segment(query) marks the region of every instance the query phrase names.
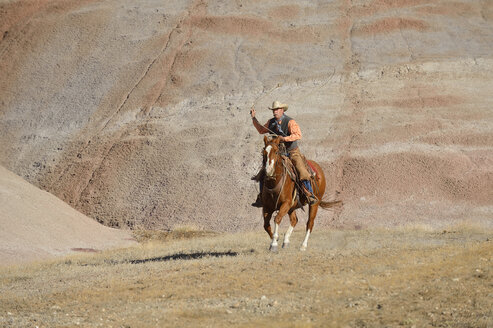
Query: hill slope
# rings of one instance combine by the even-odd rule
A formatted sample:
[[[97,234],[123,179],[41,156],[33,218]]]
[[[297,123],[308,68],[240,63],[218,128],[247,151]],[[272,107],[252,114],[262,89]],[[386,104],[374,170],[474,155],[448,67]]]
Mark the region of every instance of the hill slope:
[[[90,218],[78,212],[54,196],[31,185],[16,175],[2,167],[0,167],[0,235],[0,265],[33,261],[80,251],[95,251],[115,247],[123,247],[137,244],[128,232],[103,226]]]
[[[493,3],[489,1],[374,0],[315,2],[284,1],[280,4],[257,1],[131,1],[0,1],[0,97],[0,163],[39,187],[55,195],[92,218],[109,226],[170,229],[179,224],[222,231],[260,229],[260,212],[248,205],[255,199],[256,187],[249,179],[260,165],[259,151],[263,143],[250,123],[249,108],[255,104],[262,122],[272,115],[266,109],[276,98],[290,105],[288,114],[296,118],[303,132],[302,152],[322,165],[328,178],[328,197],[343,199],[346,205],[341,213],[321,212],[316,224],[343,227],[387,226],[424,223],[439,227],[456,221],[471,220],[491,226],[493,210],[493,108],[490,94],[493,87]]]

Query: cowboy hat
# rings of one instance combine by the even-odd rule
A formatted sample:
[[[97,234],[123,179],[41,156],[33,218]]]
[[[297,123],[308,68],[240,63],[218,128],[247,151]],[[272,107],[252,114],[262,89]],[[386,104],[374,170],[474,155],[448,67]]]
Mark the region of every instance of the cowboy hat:
[[[268,107],[268,109],[273,110],[280,108],[283,108],[285,112],[286,111],[288,110],[288,106],[287,104],[283,104],[277,100],[273,102],[272,107]]]

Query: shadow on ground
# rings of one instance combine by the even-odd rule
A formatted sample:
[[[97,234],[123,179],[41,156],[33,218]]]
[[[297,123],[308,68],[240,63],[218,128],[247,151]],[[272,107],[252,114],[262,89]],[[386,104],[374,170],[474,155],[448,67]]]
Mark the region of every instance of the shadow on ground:
[[[224,256],[234,257],[239,254],[236,252],[229,251],[227,252],[206,252],[184,253],[179,253],[166,256],[149,258],[147,259],[142,259],[126,261],[128,263],[135,264],[139,264],[151,262],[165,262],[173,260],[189,260],[200,259],[206,257],[226,257]]]

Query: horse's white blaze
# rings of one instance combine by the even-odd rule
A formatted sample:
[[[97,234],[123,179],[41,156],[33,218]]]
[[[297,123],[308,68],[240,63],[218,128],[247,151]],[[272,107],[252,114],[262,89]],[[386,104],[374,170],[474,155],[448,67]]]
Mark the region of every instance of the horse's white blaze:
[[[292,233],[294,228],[290,225],[285,235],[283,243],[286,244],[288,244],[290,241],[290,237]]]
[[[267,154],[267,163],[266,172],[268,176],[273,176],[274,174],[274,160],[269,160],[270,156],[270,151],[272,150],[272,146],[268,145],[270,146],[267,146],[265,150],[266,150]]]
[[[306,248],[307,247],[307,243],[310,235],[310,230],[307,230],[306,233],[304,240],[302,244],[302,248]]]

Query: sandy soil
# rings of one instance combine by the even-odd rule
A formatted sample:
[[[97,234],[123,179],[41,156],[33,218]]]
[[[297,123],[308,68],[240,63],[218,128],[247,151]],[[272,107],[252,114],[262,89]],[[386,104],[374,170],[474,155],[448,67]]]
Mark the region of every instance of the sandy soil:
[[[438,228],[471,221],[491,228],[493,223],[493,122],[491,94],[493,87],[493,2],[462,0],[451,3],[444,0],[387,1],[373,0],[315,2],[203,1],[78,1],[66,0],[25,1],[1,0],[0,13],[0,164],[42,189],[52,193],[86,215],[106,225],[116,227],[171,230],[180,224],[218,231],[249,231],[258,227],[259,212],[248,205],[255,199],[257,186],[249,180],[260,165],[259,153],[262,142],[251,124],[248,112],[253,103],[262,122],[271,117],[267,108],[276,98],[291,105],[288,113],[298,121],[304,134],[300,150],[321,164],[328,178],[327,197],[345,201],[342,212],[321,212],[316,226],[340,228],[390,227],[422,223]]]
[[[491,327],[493,323],[493,256],[493,233],[462,225],[457,230],[433,231],[418,227],[391,231],[377,230],[353,231],[330,230],[313,232],[307,252],[298,252],[303,236],[302,229],[293,233],[291,249],[282,249],[276,254],[269,252],[267,234],[260,232],[196,237],[196,231],[183,230],[170,234],[139,232],[143,245],[124,250],[76,256],[42,264],[0,269],[0,325],[6,327],[232,327]]]
[[[78,252],[95,252],[110,248],[127,247],[138,244],[130,232],[104,226],[74,209],[56,197],[35,187],[13,173],[0,166],[0,266],[34,262]]]

